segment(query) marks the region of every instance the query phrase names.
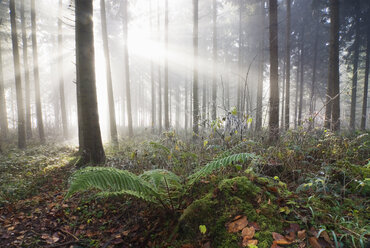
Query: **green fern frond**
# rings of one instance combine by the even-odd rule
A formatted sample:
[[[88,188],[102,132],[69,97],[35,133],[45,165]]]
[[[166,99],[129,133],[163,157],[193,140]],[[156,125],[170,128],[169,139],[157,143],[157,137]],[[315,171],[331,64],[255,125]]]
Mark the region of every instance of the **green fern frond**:
[[[153,148],[165,151],[166,154],[170,154],[171,152],[169,148],[159,143],[152,141],[151,140],[150,145],[154,147]]]
[[[198,171],[188,177],[189,181],[188,185],[189,184],[192,184],[201,177],[202,177],[206,176],[210,174],[214,171],[221,168],[229,166],[236,163],[245,163],[247,160],[256,159],[259,157],[253,153],[239,153],[241,154],[236,154],[228,156],[227,157],[215,160],[207,164]]]
[[[78,191],[82,191],[90,189],[97,189],[102,191],[102,194],[110,195],[115,194],[126,194],[134,196],[142,199],[146,201],[156,202],[159,196],[157,192],[152,189],[151,185],[136,175],[125,170],[121,170],[113,168],[101,167],[88,167],[78,171],[72,176],[69,190],[66,196],[66,198],[71,196]]]
[[[157,169],[153,170],[147,171],[140,175],[139,177],[153,186],[154,189],[158,192],[162,192],[167,191],[167,187],[170,191],[176,191],[182,189],[181,179],[175,174],[174,173],[167,170],[161,169]]]
[[[247,146],[251,146],[251,145],[255,146],[257,143],[255,141],[251,140],[248,140],[241,142],[233,147],[225,151],[216,157],[219,159],[227,157],[234,154],[239,153],[244,150],[245,152],[245,147]]]

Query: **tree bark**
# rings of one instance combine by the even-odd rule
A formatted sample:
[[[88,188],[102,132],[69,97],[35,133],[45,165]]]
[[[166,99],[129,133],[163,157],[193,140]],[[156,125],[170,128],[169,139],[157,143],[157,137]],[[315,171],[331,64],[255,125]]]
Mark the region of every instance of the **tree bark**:
[[[39,71],[38,56],[38,46],[37,42],[36,25],[36,13],[35,0],[31,0],[31,17],[32,35],[33,65],[34,81],[35,89],[36,111],[37,121],[37,125],[39,133],[39,136],[41,143],[45,143],[45,138],[43,121],[42,110],[41,102],[40,85]]]
[[[290,43],[291,29],[291,0],[286,0],[287,8],[287,18],[286,29],[287,27],[286,34],[286,68],[286,72],[285,70],[286,76],[286,81],[285,106],[285,130],[288,130],[290,125],[290,87],[291,57],[290,59],[291,53]]]
[[[264,39],[265,19],[265,12],[264,7],[265,1],[261,1],[261,26],[262,24],[261,30],[261,34],[259,47],[260,53],[258,79],[257,94],[256,115],[256,125],[255,127],[256,131],[260,131],[262,127],[262,108],[263,92],[263,88],[264,56]]]
[[[278,29],[277,6],[277,0],[269,0],[269,21],[270,31],[269,29],[270,35],[269,39],[270,45],[270,99],[269,128],[269,136],[270,142],[276,141],[278,139],[279,131],[279,96],[278,73]]]
[[[28,54],[28,45],[26,28],[25,15],[25,6],[24,1],[26,0],[21,0],[21,7],[20,11],[21,19],[22,41],[23,45],[23,60],[24,70],[25,92],[25,121],[27,138],[32,138],[31,112],[30,95],[30,75],[29,71]]]
[[[107,93],[108,97],[109,117],[110,128],[110,132],[111,138],[113,145],[117,146],[118,144],[118,140],[116,122],[115,107],[115,103],[114,99],[112,79],[111,70],[110,55],[109,48],[109,44],[107,28],[107,22],[105,4],[105,0],[100,0],[101,21],[102,29],[102,34],[104,51],[106,66]]]
[[[58,71],[59,85],[60,105],[62,122],[63,134],[64,139],[68,139],[69,134],[68,129],[67,111],[66,111],[64,78],[64,68],[63,63],[64,65],[63,43],[63,24],[62,20],[63,16],[63,0],[59,0],[58,19]]]
[[[13,56],[14,68],[15,80],[16,92],[17,104],[18,126],[18,148],[22,149],[26,148],[26,138],[25,123],[24,108],[23,101],[22,86],[21,77],[20,60],[18,44],[18,40],[16,22],[16,18],[15,5],[14,0],[10,0],[9,3],[10,14],[11,24],[11,32],[12,40]]]
[[[358,12],[358,7],[360,6],[356,6],[355,27],[355,33],[353,63],[353,73],[352,84],[351,97],[350,118],[350,130],[353,131],[355,130],[356,112],[356,103],[357,99],[356,95],[357,91],[358,71],[359,53],[359,46],[360,48],[359,42],[360,36],[360,32],[359,28],[360,28]]]
[[[80,0],[75,2],[76,30],[76,60],[77,82],[77,87],[79,110],[79,118],[78,123],[81,131],[80,138],[80,144],[82,152],[82,163],[101,163],[105,161],[105,155],[102,143],[99,121],[96,87],[95,68],[94,36],[93,29],[93,0]]]
[[[152,133],[156,132],[155,131],[156,121],[156,100],[155,87],[154,68],[153,59],[153,55],[151,55],[150,65],[151,83],[151,125]],[[152,9],[152,1],[150,0],[149,3],[150,21],[150,25],[151,41],[153,41],[153,24],[152,20],[153,16]]]
[[[298,121],[298,126],[301,126],[302,124],[302,115],[303,101],[304,77],[304,61],[305,55],[304,51],[305,41],[304,35],[305,37],[305,21],[303,18],[302,25],[301,42],[300,40],[301,49],[300,47],[301,52],[300,57],[300,72],[301,70],[300,77],[300,81],[299,98],[299,102]]]
[[[2,41],[0,37],[0,136],[2,140],[6,139],[8,135],[8,122],[7,111],[5,95],[4,80],[3,70],[2,53],[2,47],[1,45]],[[1,19],[0,21],[0,26],[1,24]]]
[[[334,132],[340,130],[340,107],[339,84],[339,0],[330,0],[330,8],[329,6],[331,23],[330,28],[329,56],[329,77],[327,91],[327,98],[325,120],[325,127],[329,129],[329,125]]]
[[[313,67],[312,71],[313,70],[311,86],[310,97],[310,105],[309,109],[310,117],[309,129],[311,129],[313,128],[315,123],[313,122],[315,121],[313,117],[314,107],[315,87],[316,83],[317,63],[318,48],[319,28],[319,24],[316,25],[316,30],[314,46]]]
[[[170,126],[169,115],[169,96],[168,77],[168,26],[169,22],[168,17],[168,0],[165,0],[165,71],[164,94],[164,105],[165,129],[168,130],[169,130]]]
[[[198,0],[193,0],[193,44],[194,54],[193,61],[194,59],[193,66],[193,134],[193,139],[197,138],[197,136],[199,133],[199,108],[198,87],[198,6]]]
[[[161,67],[161,63],[158,63],[157,71],[158,81],[158,125],[159,133],[163,132],[162,131],[162,92]],[[159,0],[157,0],[157,42],[160,43],[160,13]]]
[[[237,108],[239,115],[238,113],[239,118],[243,112],[242,107],[243,103],[242,102],[243,97],[242,94],[242,68],[242,44],[243,46],[242,39],[242,28],[243,0],[239,0],[239,29],[238,48],[238,79],[237,84],[238,82],[237,89]]]
[[[367,38],[366,57],[365,61],[366,59],[365,65],[366,63],[365,74],[364,84],[363,103],[362,108],[361,125],[361,129],[364,130],[365,130],[366,126],[367,110],[367,106],[368,88],[369,77],[370,63],[370,32],[368,32]]]
[[[124,45],[124,67],[125,75],[126,97],[127,114],[128,126],[128,135],[129,137],[133,137],[133,133],[132,114],[131,100],[130,79],[129,61],[128,44],[128,0],[123,0],[123,31],[124,39],[123,37]]]
[[[217,116],[217,48],[217,0],[213,0],[213,66],[212,85],[212,120],[216,120]]]

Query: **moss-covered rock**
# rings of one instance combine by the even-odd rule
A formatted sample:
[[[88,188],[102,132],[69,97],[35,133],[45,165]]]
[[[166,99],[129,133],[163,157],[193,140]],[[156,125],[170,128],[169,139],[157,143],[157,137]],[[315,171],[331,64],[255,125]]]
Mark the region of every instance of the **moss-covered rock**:
[[[198,240],[204,238],[210,239],[212,243],[212,247],[240,247],[241,239],[240,234],[236,233],[228,233],[226,226],[236,215],[242,215],[246,216],[249,222],[255,222],[259,225],[261,230],[256,232],[255,238],[259,241],[258,247],[269,247],[272,243],[272,232],[282,232],[283,226],[283,218],[279,215],[278,206],[273,203],[274,197],[265,190],[263,186],[259,186],[253,182],[248,177],[242,176],[229,179],[222,180],[215,189],[199,199],[195,201],[186,208],[180,218],[180,228],[181,238],[188,241]],[[199,231],[199,225],[204,225],[208,228],[204,237]]]

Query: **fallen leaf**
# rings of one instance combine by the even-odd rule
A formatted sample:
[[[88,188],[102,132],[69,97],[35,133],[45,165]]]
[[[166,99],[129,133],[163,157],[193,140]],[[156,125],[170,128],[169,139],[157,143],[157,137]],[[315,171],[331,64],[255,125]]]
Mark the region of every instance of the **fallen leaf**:
[[[190,244],[185,244],[180,247],[182,248],[193,248],[194,246]]]
[[[290,242],[294,241],[296,237],[295,232],[291,231],[288,235],[285,235],[285,238],[290,241],[292,241]]]
[[[328,234],[326,231],[322,231],[324,232],[321,232],[320,237],[325,238],[323,239],[331,245],[333,245],[333,243]]]
[[[273,238],[275,240],[276,244],[287,245],[291,244],[293,242],[288,241],[284,236],[278,233],[274,232],[272,232]]]
[[[252,222],[248,224],[250,225],[248,226],[254,227],[255,230],[258,231],[260,230],[260,228],[257,222]]]
[[[270,248],[282,248],[279,246],[278,245],[276,242],[277,241],[274,241]]]
[[[295,223],[291,223],[289,228],[288,231],[287,229],[288,233],[293,232],[297,232],[301,229],[300,228],[299,224]]]
[[[247,218],[248,217],[244,216],[243,217],[236,220],[228,224],[228,232],[233,233],[237,232],[241,230],[245,227],[247,226],[248,222]]]
[[[303,240],[306,238],[306,230],[300,230],[302,231],[298,231],[298,239]]]
[[[254,227],[244,227],[246,228],[242,229],[242,234],[243,240],[246,239],[252,239],[254,237],[255,231]]]
[[[205,244],[203,244],[202,248],[211,248],[211,242],[210,241],[206,242]]]
[[[309,242],[312,247],[313,248],[322,248],[322,247],[319,243],[317,238],[315,237],[310,237],[309,240]]]
[[[250,245],[255,245],[255,247],[258,243],[258,240],[252,239],[245,239],[244,237],[242,244],[243,247],[248,247]]]

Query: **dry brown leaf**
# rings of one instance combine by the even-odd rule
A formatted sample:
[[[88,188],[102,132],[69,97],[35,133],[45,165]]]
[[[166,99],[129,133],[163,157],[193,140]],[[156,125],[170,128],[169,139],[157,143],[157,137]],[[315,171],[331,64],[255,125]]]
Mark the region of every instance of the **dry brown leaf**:
[[[254,237],[255,233],[255,228],[253,227],[244,227],[246,228],[242,229],[242,235],[243,239],[252,239]]]
[[[282,247],[278,246],[277,242],[275,240],[270,248],[280,248]]]
[[[324,232],[321,232],[320,237],[325,238],[323,239],[331,245],[333,245],[333,243],[328,234],[326,231],[322,231]]]
[[[256,245],[258,244],[258,240],[252,239],[248,239],[244,238],[242,244],[243,247],[248,247],[250,245]]]
[[[242,217],[228,224],[228,232],[233,233],[237,232],[241,230],[245,227],[247,226],[248,222],[247,217],[245,216]]]
[[[252,222],[248,224],[250,225],[248,226],[254,227],[255,230],[258,231],[260,230],[260,228],[257,222]]]
[[[313,248],[322,248],[322,247],[319,243],[317,238],[315,237],[310,237],[309,240],[309,242],[312,247]]]
[[[291,242],[295,240],[296,237],[295,232],[291,231],[288,235],[285,235],[285,237],[288,241],[292,241]]]
[[[195,247],[191,244],[185,244],[180,247],[182,248],[193,248]]]
[[[306,230],[300,230],[302,231],[298,231],[298,239],[303,240],[306,238]]]
[[[284,236],[278,233],[274,232],[272,232],[273,238],[275,240],[276,244],[287,245],[291,244],[293,242],[288,241]]]

